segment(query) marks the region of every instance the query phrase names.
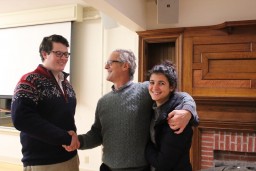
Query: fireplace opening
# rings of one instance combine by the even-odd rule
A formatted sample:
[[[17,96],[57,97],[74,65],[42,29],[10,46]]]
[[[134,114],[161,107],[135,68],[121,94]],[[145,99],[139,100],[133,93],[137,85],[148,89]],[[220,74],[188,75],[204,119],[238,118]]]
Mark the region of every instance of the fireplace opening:
[[[256,153],[252,152],[246,152],[228,151],[218,150],[214,150],[214,154],[213,167],[206,169],[200,170],[203,171],[256,171]]]
[[[214,151],[214,165],[218,164],[221,161],[225,163],[225,162],[236,161],[240,163],[252,163],[256,164],[256,153],[252,152],[243,152],[231,151],[215,150]]]

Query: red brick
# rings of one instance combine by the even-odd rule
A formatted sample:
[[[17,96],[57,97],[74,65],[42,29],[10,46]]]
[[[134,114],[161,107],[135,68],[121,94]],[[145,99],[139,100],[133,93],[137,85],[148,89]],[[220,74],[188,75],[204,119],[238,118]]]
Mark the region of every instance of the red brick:
[[[236,144],[235,143],[231,143],[231,151],[236,151],[237,149],[236,148]]]
[[[213,159],[213,156],[201,156],[202,158],[202,160],[207,161],[213,161],[214,157]]]
[[[253,152],[256,152],[256,137],[254,133],[254,148]]]
[[[236,139],[238,144],[241,144],[242,142],[242,136],[237,136]]]
[[[244,133],[242,137],[242,142],[244,143],[248,143],[248,139],[249,135],[248,133]]]
[[[213,148],[213,142],[202,142],[201,146],[204,147],[209,147]]]
[[[251,135],[248,140],[248,152],[254,152],[253,149],[253,137]],[[255,144],[254,143],[254,145],[255,145]]]
[[[225,146],[224,150],[226,150],[230,151],[231,150],[230,143],[230,139],[231,139],[230,135],[226,135],[228,136],[225,136]]]
[[[203,147],[202,145],[201,149],[202,153],[204,151],[213,151],[213,148],[211,147]]]
[[[241,136],[237,136],[237,151],[242,151],[242,143],[241,145],[242,141],[242,137]]]
[[[244,152],[248,152],[248,144],[247,143],[243,143],[242,146],[242,151]]]
[[[237,144],[237,150],[238,152],[242,152],[242,144]]]
[[[215,134],[214,137],[214,146],[215,148],[213,149],[219,149],[220,148],[219,145],[219,140],[220,136],[217,134]]]
[[[202,134],[202,139],[209,138],[211,138],[213,135],[214,134],[210,135]]]
[[[201,137],[202,142],[205,141],[209,142],[213,142],[214,138],[213,136],[202,136],[202,139]]]
[[[231,142],[236,142],[236,133],[231,133]]]
[[[214,131],[202,131],[202,135],[207,136],[212,136],[214,133]]]
[[[223,150],[224,150],[225,143],[221,142],[219,146],[221,147],[218,149]]]
[[[211,158],[212,161],[213,159],[213,153],[211,152],[205,152],[201,154],[202,157]]]
[[[224,132],[221,132],[220,137],[220,142],[224,142]]]
[[[214,135],[214,139],[218,141],[219,141],[220,135],[215,133]]]
[[[213,167],[213,161],[206,161],[202,160],[201,163],[201,168],[208,168]]]

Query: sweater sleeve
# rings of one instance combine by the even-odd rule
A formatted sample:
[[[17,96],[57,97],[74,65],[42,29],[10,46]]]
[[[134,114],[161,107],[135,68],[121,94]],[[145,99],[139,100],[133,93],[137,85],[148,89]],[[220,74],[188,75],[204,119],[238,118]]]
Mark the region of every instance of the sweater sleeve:
[[[99,105],[98,103],[95,115],[95,119],[93,125],[92,125],[90,130],[85,134],[78,135],[78,136],[80,143],[80,148],[78,149],[90,149],[98,146],[102,144],[101,124],[100,122],[98,109]]]
[[[196,109],[196,104],[194,100],[188,93],[184,92],[180,92],[180,94],[182,97],[182,103],[175,108],[176,110],[180,109],[189,111],[192,115],[190,122],[193,126],[197,126],[199,123],[199,119]]]

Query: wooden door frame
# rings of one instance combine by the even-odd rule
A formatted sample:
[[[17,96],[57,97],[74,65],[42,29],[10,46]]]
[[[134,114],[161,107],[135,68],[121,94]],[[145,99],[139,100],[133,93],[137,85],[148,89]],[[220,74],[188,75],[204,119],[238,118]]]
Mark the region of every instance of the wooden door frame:
[[[148,71],[147,67],[147,63],[148,57],[147,52],[148,44],[153,43],[163,43],[174,42],[175,44],[175,57],[177,70],[178,76],[178,89],[181,90],[182,86],[182,78],[181,80],[182,74],[182,56],[183,30],[182,28],[175,30],[165,31],[163,34],[162,30],[157,30],[141,32],[137,32],[139,36],[139,53],[138,74],[138,80],[139,82],[146,81],[147,77],[146,76],[147,71]]]

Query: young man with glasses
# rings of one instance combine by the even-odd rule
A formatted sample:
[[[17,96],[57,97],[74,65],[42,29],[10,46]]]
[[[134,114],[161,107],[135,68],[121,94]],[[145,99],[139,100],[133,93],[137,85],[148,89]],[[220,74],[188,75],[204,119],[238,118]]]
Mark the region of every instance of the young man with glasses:
[[[102,159],[103,163],[100,170],[127,171],[146,171],[150,169],[144,155],[145,148],[149,138],[150,122],[153,114],[152,108],[153,102],[149,94],[148,89],[149,82],[137,83],[132,82],[136,66],[134,53],[128,50],[119,49],[112,52],[105,66],[108,73],[107,80],[113,83],[112,91],[108,93],[99,99],[96,110],[94,123],[89,131],[85,134],[78,136],[81,144],[80,149],[88,149],[103,145],[103,155]],[[176,130],[178,134],[182,132],[190,120],[196,125],[198,124],[198,119],[195,102],[191,96],[186,96],[180,103],[182,110],[175,110],[169,114],[169,119],[168,121],[171,129]],[[72,151],[69,147],[66,147],[67,150]]]
[[[73,149],[79,147],[79,144],[76,133],[76,127],[74,118],[76,105],[76,98],[75,93],[71,85],[67,79],[68,74],[63,71],[68,60],[70,54],[68,51],[69,44],[67,40],[60,35],[53,35],[46,37],[44,37],[39,48],[39,51],[42,62],[35,70],[22,76],[15,89],[13,97],[11,110],[13,123],[16,129],[20,130],[20,139],[22,148],[24,171],[54,171],[58,170],[65,171],[79,171],[79,163],[77,151],[67,152],[62,146],[63,144],[70,145]]]

